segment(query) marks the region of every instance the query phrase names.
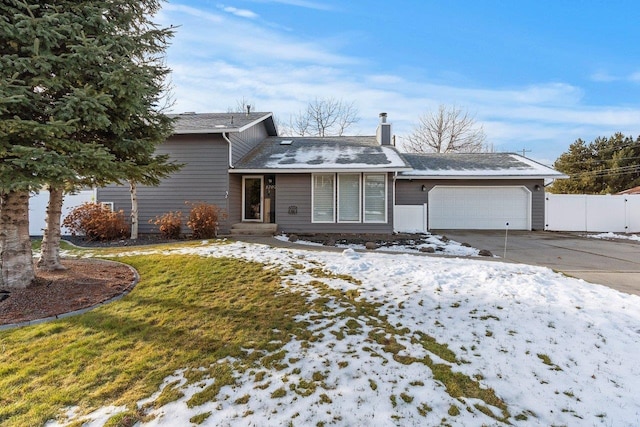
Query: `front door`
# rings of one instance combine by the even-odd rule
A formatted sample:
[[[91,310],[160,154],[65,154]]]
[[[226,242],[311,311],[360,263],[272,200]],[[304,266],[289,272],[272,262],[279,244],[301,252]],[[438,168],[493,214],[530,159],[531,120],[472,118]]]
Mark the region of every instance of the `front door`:
[[[259,222],[263,222],[263,180],[262,176],[243,176],[243,186],[242,221]]]

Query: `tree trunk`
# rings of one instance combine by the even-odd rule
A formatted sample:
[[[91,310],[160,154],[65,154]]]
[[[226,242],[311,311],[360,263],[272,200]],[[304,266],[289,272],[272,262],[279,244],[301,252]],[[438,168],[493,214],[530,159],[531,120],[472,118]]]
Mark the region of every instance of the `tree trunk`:
[[[131,202],[131,212],[130,216],[131,222],[131,239],[138,239],[138,210],[137,187],[135,181],[129,181],[130,186]]]
[[[61,216],[64,196],[62,188],[49,187],[49,200],[46,215],[46,225],[41,246],[41,257],[37,264],[38,268],[48,271],[59,270],[67,269],[61,263],[59,254],[60,250],[61,232]]]
[[[32,282],[35,277],[29,231],[29,191],[11,191],[0,194],[0,288],[25,288]]]

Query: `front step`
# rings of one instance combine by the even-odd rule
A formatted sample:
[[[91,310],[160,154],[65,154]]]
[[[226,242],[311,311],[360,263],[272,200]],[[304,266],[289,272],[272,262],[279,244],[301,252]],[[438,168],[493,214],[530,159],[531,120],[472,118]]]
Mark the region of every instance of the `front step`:
[[[248,236],[272,236],[276,234],[278,226],[277,224],[265,223],[238,223],[231,226],[230,234],[233,236],[243,235]]]

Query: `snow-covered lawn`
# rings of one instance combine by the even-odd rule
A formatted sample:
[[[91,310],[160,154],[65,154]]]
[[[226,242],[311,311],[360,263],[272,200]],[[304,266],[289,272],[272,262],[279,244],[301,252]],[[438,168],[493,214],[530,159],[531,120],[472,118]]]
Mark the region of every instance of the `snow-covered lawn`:
[[[238,242],[224,245],[203,243],[201,247],[172,249],[163,253],[190,253],[208,257],[233,257],[256,261],[283,270],[285,286],[316,301],[315,308],[297,319],[308,323],[309,339],[293,339],[274,351],[272,367],[248,367],[230,358],[219,362],[233,368],[237,384],[223,386],[215,400],[193,407],[185,402],[213,382],[211,378],[187,385],[183,370],[166,379],[163,386],[177,388],[184,396],[151,412],[155,417],[144,426],[179,426],[199,422],[208,426],[357,425],[381,426],[392,425],[503,425],[503,416],[510,424],[532,426],[575,425],[640,426],[640,297],[624,294],[608,288],[565,277],[546,268],[469,259],[451,259],[404,254],[362,253],[347,248],[342,252],[321,252],[285,249]],[[435,365],[471,378],[483,390],[492,389],[507,408],[449,389],[436,379]],[[111,414],[124,408],[103,408],[89,425],[101,425]],[[425,337],[433,337],[442,349],[445,344],[453,355],[429,350]],[[162,389],[148,400],[156,400]]]
[[[609,232],[605,233],[589,234],[585,235],[590,238],[603,239],[616,239],[625,240],[640,241],[640,235],[636,234],[624,234]]]

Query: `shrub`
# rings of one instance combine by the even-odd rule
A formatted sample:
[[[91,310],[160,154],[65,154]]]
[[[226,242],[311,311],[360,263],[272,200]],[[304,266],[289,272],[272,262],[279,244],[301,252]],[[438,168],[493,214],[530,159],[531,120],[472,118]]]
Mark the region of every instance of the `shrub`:
[[[73,236],[82,235],[91,240],[113,240],[121,238],[126,238],[130,233],[130,227],[126,221],[124,213],[122,210],[115,212],[105,205],[97,203],[84,203],[70,212],[64,219],[62,225],[68,229]]]
[[[186,204],[191,206],[191,208],[187,225],[193,232],[193,237],[197,239],[217,237],[219,221],[225,219],[226,215],[222,209],[215,205],[200,202],[196,203],[186,202]]]
[[[161,216],[157,216],[154,220],[150,220],[149,223],[151,223],[158,227],[160,233],[163,238],[172,239],[177,239],[180,237],[182,226],[182,212],[170,212],[166,213]]]

